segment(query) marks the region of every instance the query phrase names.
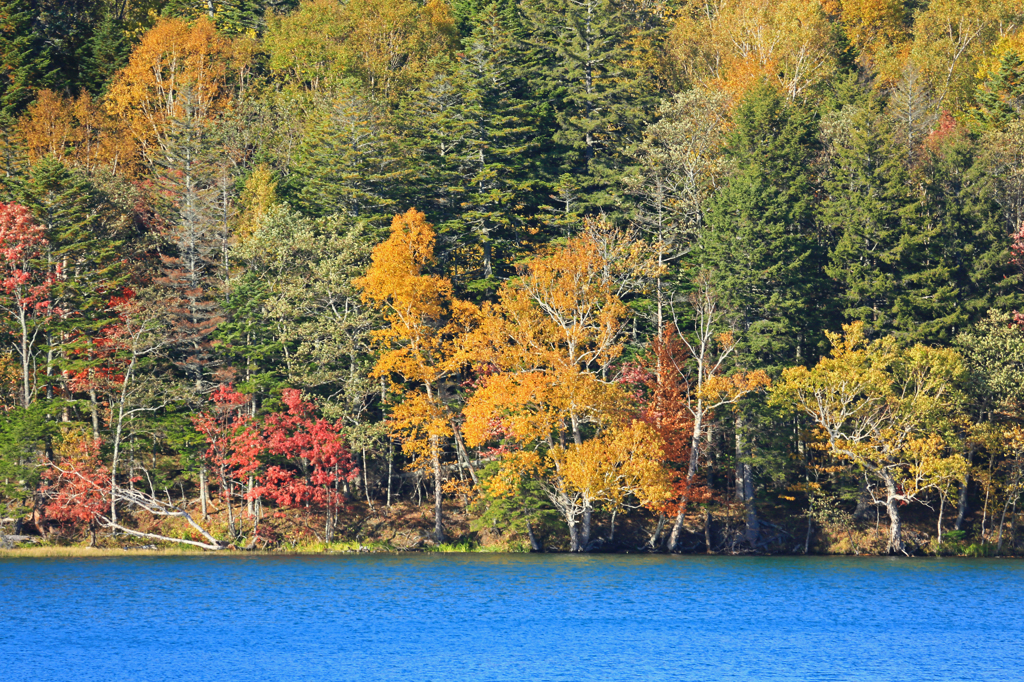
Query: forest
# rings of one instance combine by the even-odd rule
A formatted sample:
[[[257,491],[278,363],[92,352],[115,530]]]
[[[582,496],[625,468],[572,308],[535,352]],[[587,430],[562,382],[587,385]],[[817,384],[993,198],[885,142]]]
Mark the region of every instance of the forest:
[[[0,16],[0,538],[63,544],[174,543],[211,550],[357,546],[395,549],[491,546],[508,550],[1016,555],[1024,550],[1019,503],[1024,484],[1024,155],[1024,1],[992,0],[4,0]]]

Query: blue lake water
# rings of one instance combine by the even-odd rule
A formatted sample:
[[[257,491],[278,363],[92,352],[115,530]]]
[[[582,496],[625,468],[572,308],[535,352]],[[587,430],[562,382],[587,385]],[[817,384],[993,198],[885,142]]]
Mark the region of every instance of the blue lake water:
[[[688,680],[714,682],[725,680],[972,680],[1024,680],[1024,561],[933,559],[515,555],[373,555],[306,557],[225,556],[64,559],[0,559],[0,677],[1,681],[330,680]]]

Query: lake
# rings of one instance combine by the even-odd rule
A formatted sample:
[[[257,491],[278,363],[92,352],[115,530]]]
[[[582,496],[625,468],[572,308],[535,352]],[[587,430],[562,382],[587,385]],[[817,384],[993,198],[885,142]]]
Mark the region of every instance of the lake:
[[[1024,562],[1007,560],[571,555],[414,554],[410,555],[132,557],[70,559],[0,559],[0,679],[5,681],[324,680],[695,680],[872,680],[1024,680]]]

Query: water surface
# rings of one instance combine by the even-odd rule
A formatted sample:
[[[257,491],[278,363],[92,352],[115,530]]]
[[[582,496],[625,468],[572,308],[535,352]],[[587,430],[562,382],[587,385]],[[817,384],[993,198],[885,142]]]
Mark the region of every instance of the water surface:
[[[645,556],[490,555],[486,554],[292,557],[228,556],[55,559],[0,559],[0,680],[143,681],[188,680],[674,680],[714,681],[835,680],[1024,680],[1024,562],[1003,560]]]

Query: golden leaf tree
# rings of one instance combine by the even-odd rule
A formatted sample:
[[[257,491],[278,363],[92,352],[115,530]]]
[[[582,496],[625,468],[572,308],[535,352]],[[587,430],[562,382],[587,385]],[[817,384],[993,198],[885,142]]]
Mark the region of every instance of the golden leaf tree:
[[[396,378],[405,385],[392,385],[399,396],[389,419],[390,430],[401,440],[404,451],[414,457],[412,467],[433,471],[435,494],[435,540],[444,540],[442,509],[442,474],[441,461],[446,443],[453,438],[459,439],[457,415],[451,404],[453,385],[468,361],[463,342],[479,323],[479,311],[473,304],[454,298],[451,280],[426,272],[434,260],[435,233],[422,212],[412,209],[394,217],[389,238],[374,249],[366,276],[353,282],[362,290],[363,300],[381,311],[387,326],[375,333],[375,341],[381,352],[373,371],[373,376]],[[460,465],[468,464],[460,446]]]
[[[610,231],[594,224],[589,231],[556,250],[529,263],[519,277],[506,283],[499,292],[500,305],[485,307],[482,324],[474,336],[473,352],[488,374],[465,405],[465,439],[471,447],[498,440],[504,441],[503,456],[494,492],[511,491],[523,477],[535,477],[568,526],[572,551],[585,551],[591,542],[592,512],[599,503],[615,510],[632,501],[658,509],[671,496],[660,435],[653,427],[636,419],[632,398],[617,379],[613,365],[622,353],[621,335],[628,310],[619,295],[646,270],[652,276],[655,268],[637,242],[627,246]]]
[[[781,404],[788,403],[812,418],[822,436],[822,446],[843,462],[863,469],[881,485],[881,497],[890,519],[889,552],[905,552],[899,507],[916,500],[923,491],[941,486],[945,478],[966,474],[967,462],[953,448],[945,435],[959,418],[963,397],[959,387],[965,376],[964,362],[954,350],[917,345],[908,349],[899,348],[891,336],[868,343],[861,321],[844,326],[844,334],[828,333],[833,352],[812,368],[796,367],[785,370],[772,398]]]
[[[137,158],[137,149],[130,135],[124,131],[122,125],[85,92],[73,99],[49,90],[41,90],[33,103],[29,105],[26,112],[17,122],[16,131],[26,149],[30,160],[35,161],[45,156],[50,156],[61,161],[79,166],[91,171],[105,165],[110,171],[132,174]]]
[[[838,68],[829,22],[819,2],[803,0],[704,0],[685,3],[672,30],[670,49],[685,77],[695,84],[720,89],[734,95],[741,95],[765,77],[793,99],[803,98],[816,85],[829,78]]]
[[[199,126],[206,125],[229,101],[227,78],[233,55],[230,41],[218,34],[212,22],[205,16],[190,24],[178,19],[162,19],[145,34],[130,56],[128,64],[116,75],[108,93],[107,100],[110,111],[122,118],[146,156],[150,158],[168,144],[167,136],[171,121],[189,121]]]

